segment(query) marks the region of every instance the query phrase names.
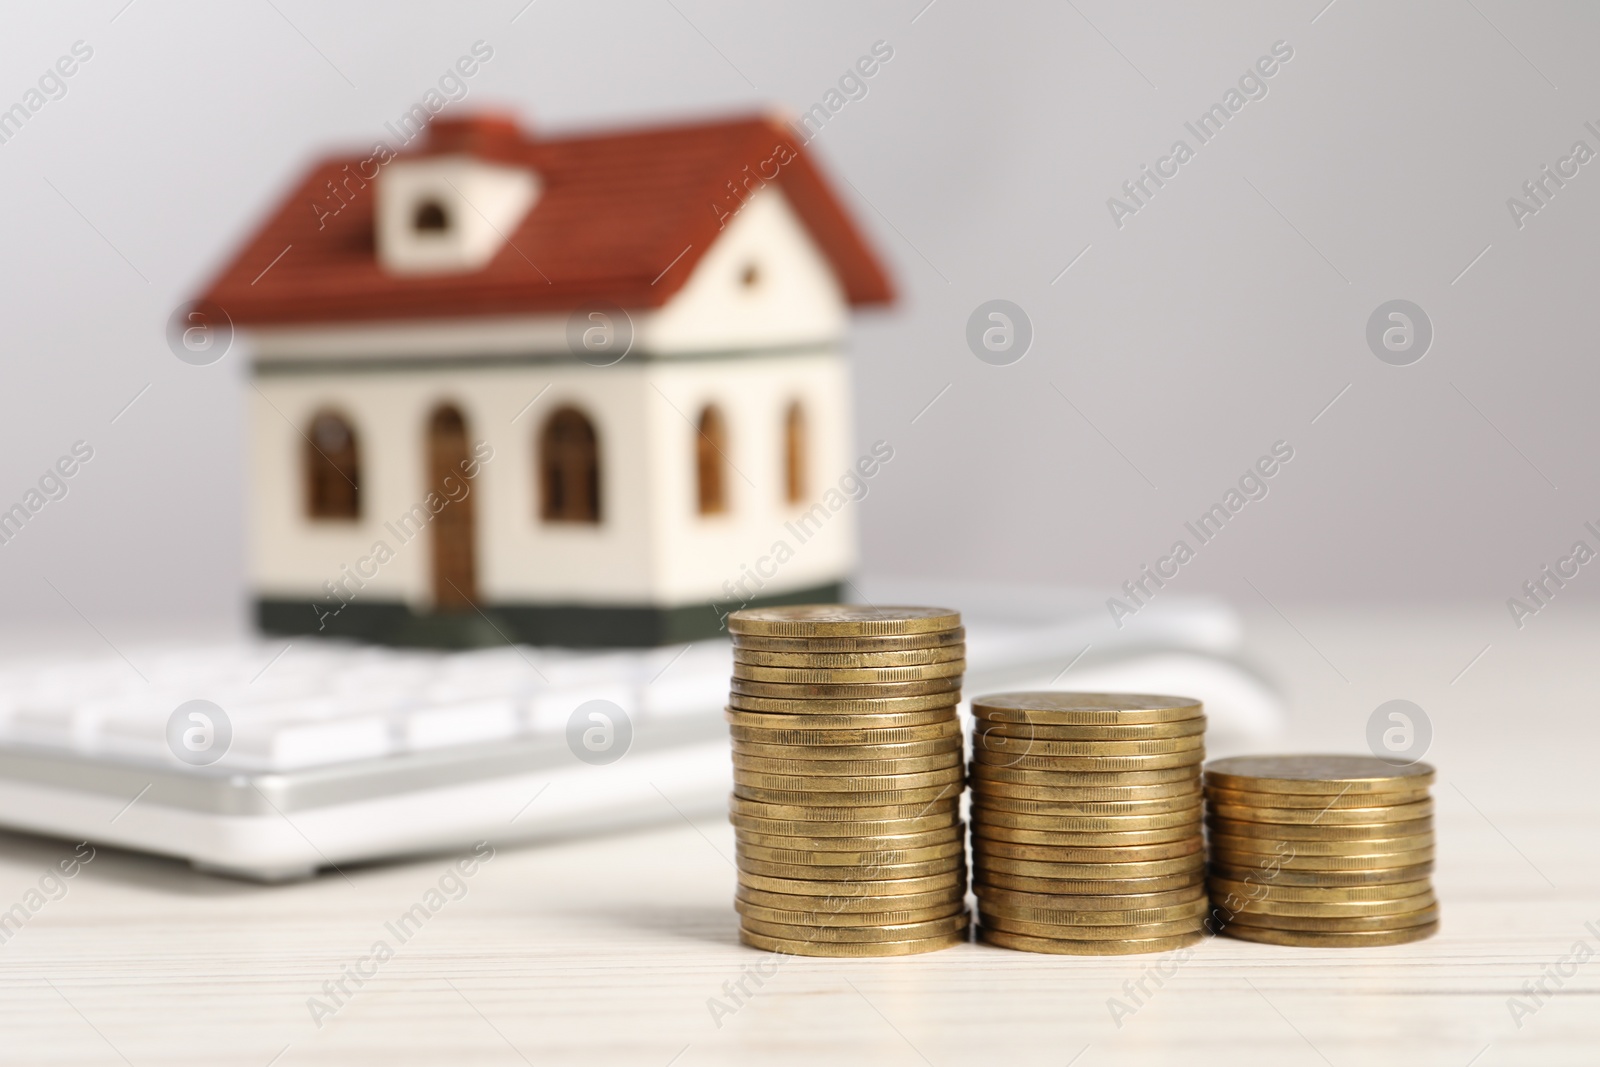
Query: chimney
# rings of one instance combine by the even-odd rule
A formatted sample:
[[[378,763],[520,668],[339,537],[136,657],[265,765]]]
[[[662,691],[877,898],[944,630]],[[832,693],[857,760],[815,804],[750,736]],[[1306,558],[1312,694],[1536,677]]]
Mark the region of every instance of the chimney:
[[[494,155],[515,147],[523,142],[524,136],[513,116],[508,113],[483,112],[459,117],[437,117],[429,124],[427,147],[430,152],[439,153],[454,152],[477,155]]]

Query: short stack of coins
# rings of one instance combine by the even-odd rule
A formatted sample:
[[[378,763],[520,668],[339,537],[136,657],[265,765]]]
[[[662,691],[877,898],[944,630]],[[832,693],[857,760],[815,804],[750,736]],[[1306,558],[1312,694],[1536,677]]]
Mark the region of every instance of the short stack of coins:
[[[970,776],[974,892],[978,900],[980,939],[997,946],[1044,953],[1106,955],[1166,951],[1201,939],[1206,911],[1200,781],[1205,721],[1199,701],[1161,696],[1051,692],[1020,692],[973,698],[975,729]]]
[[[735,783],[730,815],[736,831],[741,941],[760,949],[812,956],[898,956],[940,949],[968,939],[966,834],[958,808],[964,787],[963,742],[957,711],[965,662],[964,632],[957,612],[933,608],[810,605],[738,611],[728,616],[734,659],[729,708]]]
[[[1286,945],[1327,947],[1393,945],[1426,938],[1438,930],[1438,905],[1430,883],[1435,854],[1430,790],[1435,771],[1424,763],[1400,766],[1369,756],[1308,755],[1236,757],[1214,761],[1205,767],[1210,892],[1215,924],[1227,935],[1246,940]]]

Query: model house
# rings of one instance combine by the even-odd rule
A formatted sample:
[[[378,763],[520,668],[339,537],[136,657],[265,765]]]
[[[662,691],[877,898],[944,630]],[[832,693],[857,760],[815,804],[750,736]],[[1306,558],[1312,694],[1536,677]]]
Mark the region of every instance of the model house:
[[[887,275],[785,123],[761,118],[543,138],[500,116],[435,119],[418,148],[397,153],[382,145],[314,165],[203,296],[241,329],[252,359],[250,567],[260,625],[269,632],[341,634],[393,643],[647,645],[716,634],[729,607],[833,598],[856,561],[853,509],[823,502],[828,490],[857,465],[842,344],[852,306],[890,301]]]

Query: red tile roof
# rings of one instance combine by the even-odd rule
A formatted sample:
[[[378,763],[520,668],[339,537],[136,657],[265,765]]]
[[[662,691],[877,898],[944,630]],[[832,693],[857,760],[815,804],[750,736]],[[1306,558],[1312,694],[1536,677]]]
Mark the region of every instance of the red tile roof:
[[[374,194],[372,153],[336,157],[315,165],[229,263],[204,295],[241,324],[289,324],[559,312],[596,300],[633,308],[660,307],[682,286],[738,205],[733,189],[758,188],[763,174],[778,184],[834,269],[851,304],[888,303],[894,296],[886,273],[787,125],[776,119],[750,118],[556,138],[529,138],[503,115],[434,121],[419,149],[400,153],[397,159],[463,152],[494,162],[531,166],[543,181],[540,199],[488,265],[477,271],[418,276],[389,274],[377,261],[374,240]],[[343,183],[346,193],[342,203],[330,190]]]

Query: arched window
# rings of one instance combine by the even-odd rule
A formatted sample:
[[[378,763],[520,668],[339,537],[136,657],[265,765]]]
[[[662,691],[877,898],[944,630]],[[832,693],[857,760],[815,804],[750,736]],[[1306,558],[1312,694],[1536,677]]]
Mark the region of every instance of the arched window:
[[[359,446],[353,429],[344,417],[330,410],[321,410],[313,418],[306,439],[304,461],[307,513],[311,519],[356,521],[360,516],[360,490],[361,480]]]
[[[725,422],[720,410],[713,405],[708,405],[701,410],[697,426],[696,447],[697,495],[698,512],[703,515],[720,514],[727,511],[725,466],[727,445]]]
[[[804,411],[799,401],[792,401],[788,407],[784,424],[784,475],[786,500],[791,504],[803,502],[806,491],[807,472],[806,467],[806,423]]]
[[[596,523],[600,521],[600,478],[597,436],[590,420],[575,407],[561,407],[546,420],[539,438],[537,464],[539,475],[540,516],[546,521]]]

